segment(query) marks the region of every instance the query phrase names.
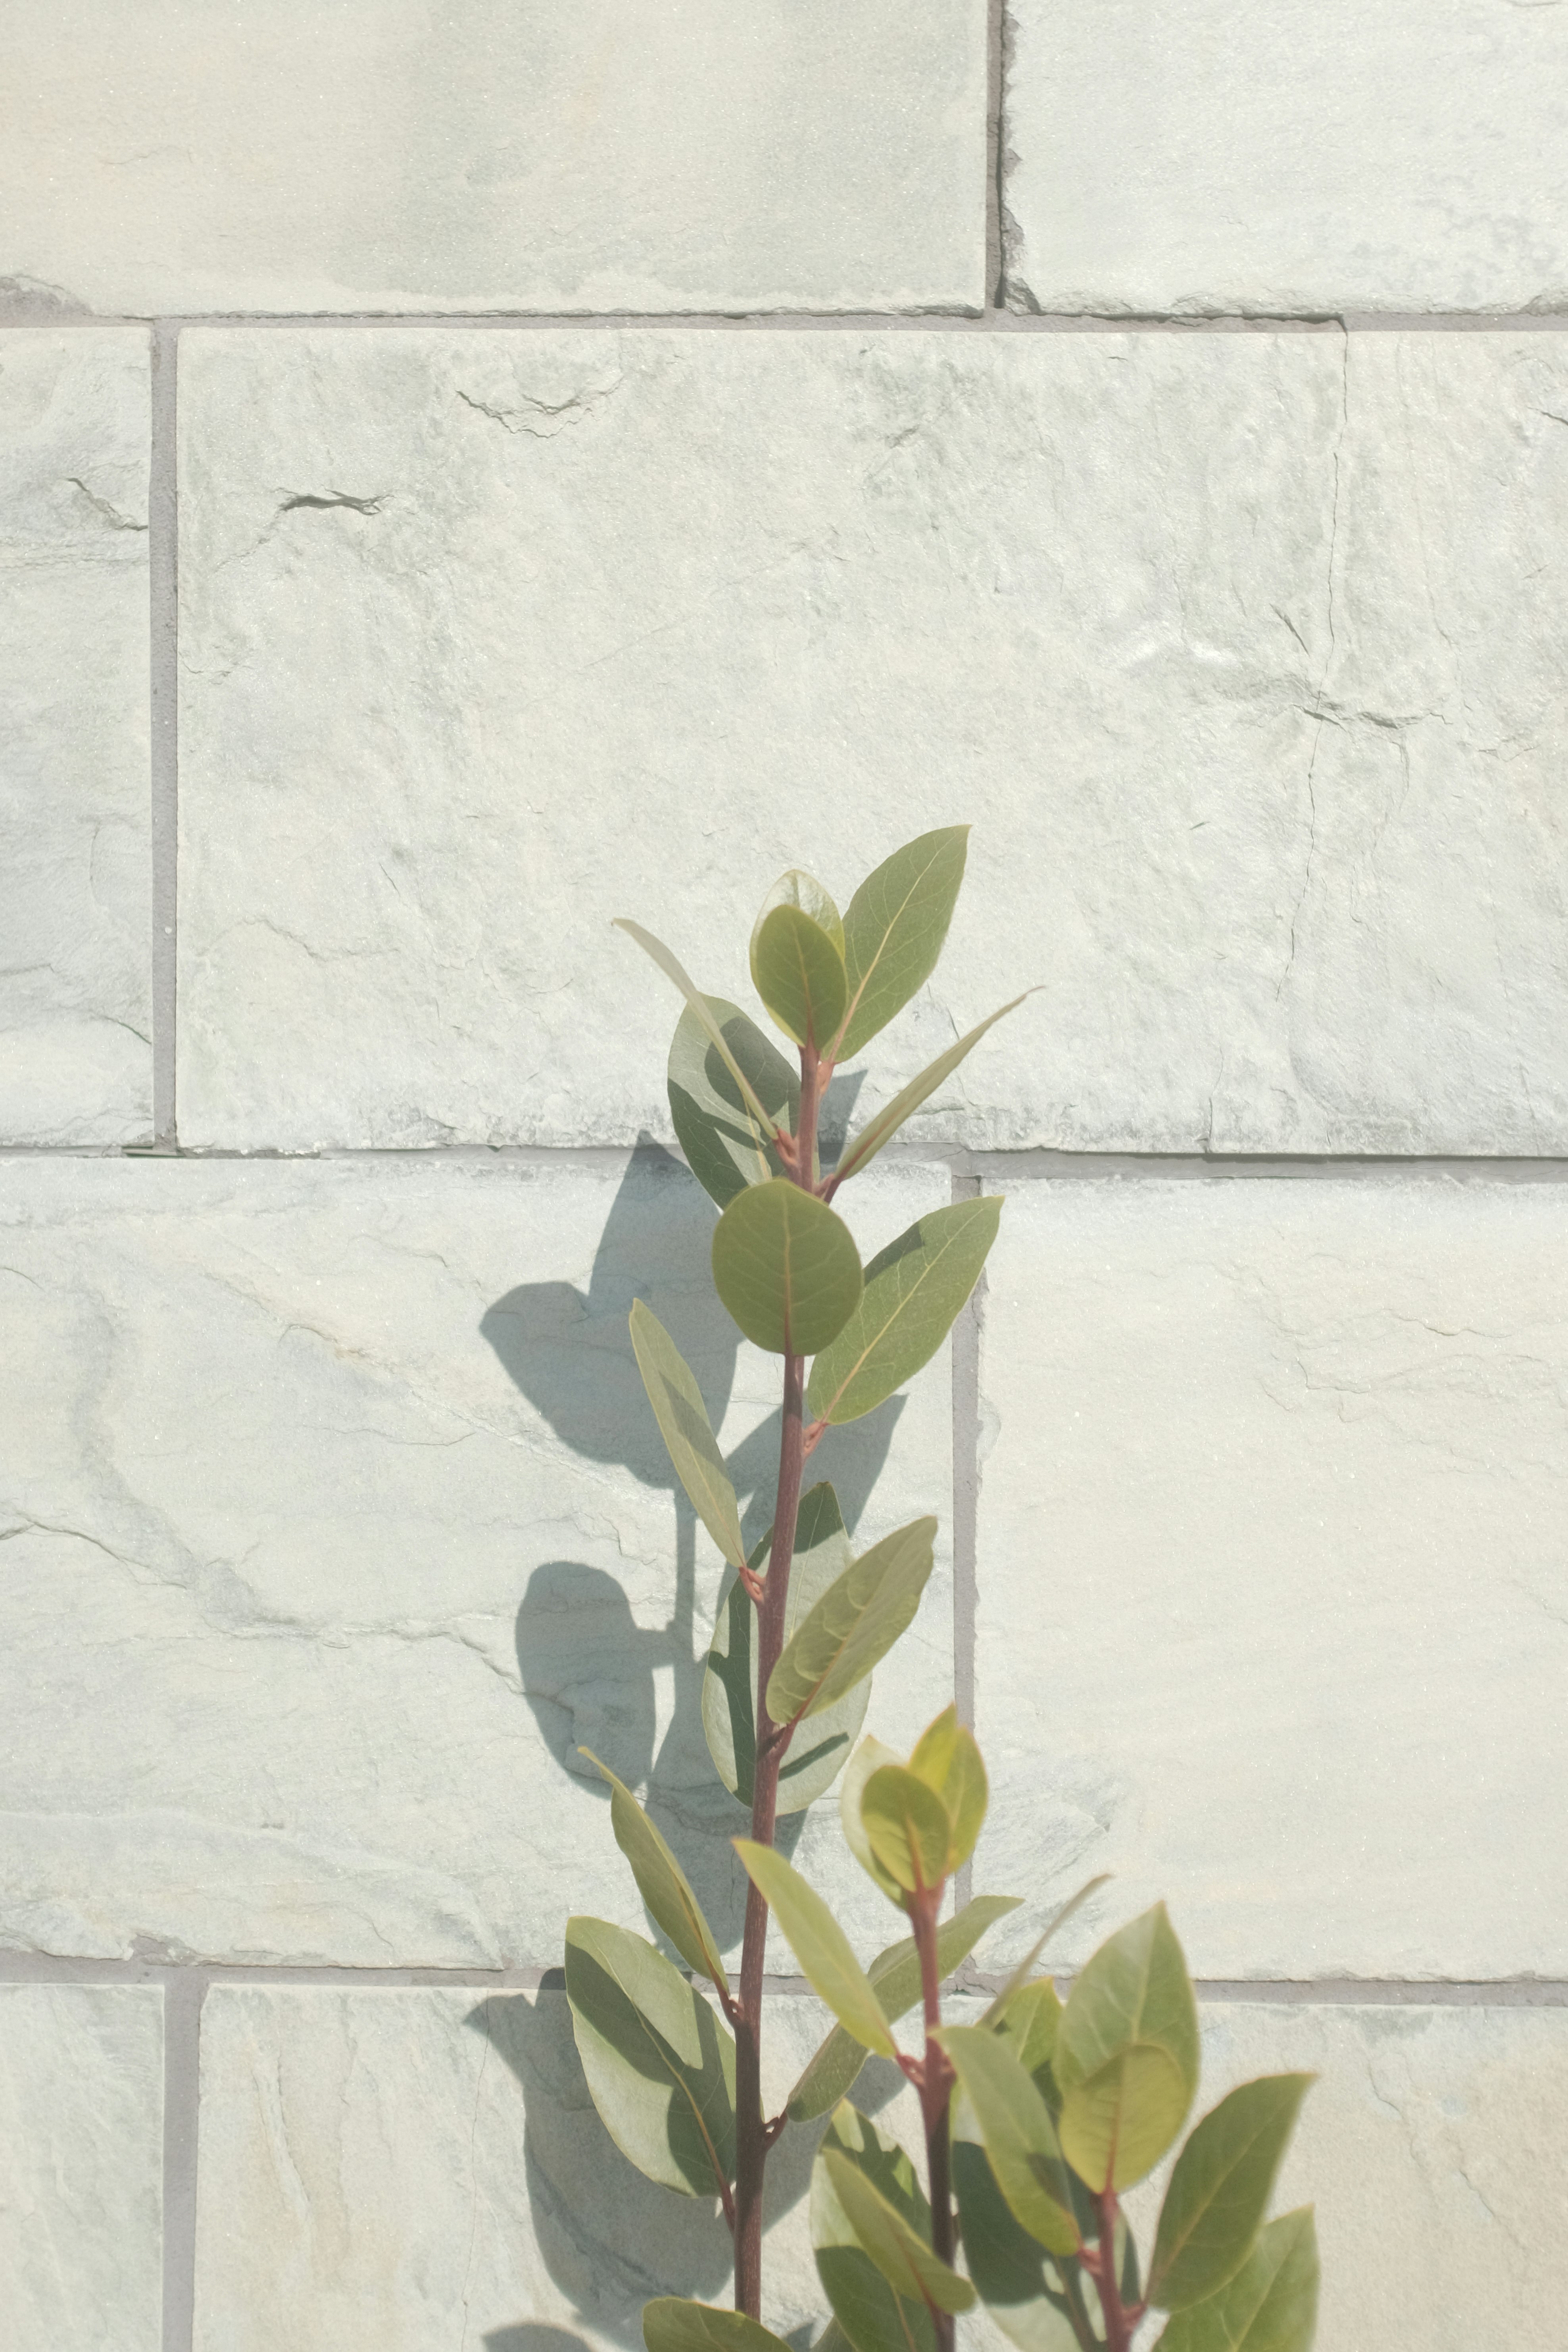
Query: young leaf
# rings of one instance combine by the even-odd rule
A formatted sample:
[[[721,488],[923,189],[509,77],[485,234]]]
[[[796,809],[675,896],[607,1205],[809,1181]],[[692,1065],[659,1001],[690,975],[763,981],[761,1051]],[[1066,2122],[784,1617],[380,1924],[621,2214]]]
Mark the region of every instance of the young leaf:
[[[932,1568],[936,1518],[928,1516],[882,1539],[853,1563],[816,1601],[785,1646],[768,1683],[767,1707],[773,1721],[783,1724],[831,1708],[870,1673],[914,1618]]]
[[[629,1319],[633,1348],[649,1400],[673,1465],[689,1498],[725,1559],[738,1568],[745,1559],[736,1494],[727,1474],[697,1381],[668,1332],[642,1300],[634,1301]]]
[[[841,2027],[835,2027],[808,2063],[789,2095],[786,2107],[793,2120],[808,2120],[826,2112],[849,2093],[866,2061],[866,2051]],[[883,2014],[890,2024],[907,2013],[921,1997],[921,1976],[918,1950],[912,1937],[903,1937],[879,1955],[867,1972]],[[1020,1898],[979,1896],[937,1929],[936,1947],[940,1979],[952,1974],[994,1922],[1018,1906]]]
[[[896,1906],[902,1907],[902,1896],[896,1882],[885,1872],[874,1855],[861,1819],[861,1804],[866,1783],[876,1770],[899,1760],[893,1751],[873,1737],[867,1737],[852,1754],[840,1786],[840,1818],[846,1841],[859,1864]]]
[[[590,1749],[579,1748],[611,1786],[612,1829],[617,1843],[631,1866],[639,1891],[653,1918],[691,1969],[708,1977],[722,1991],[728,1991],[728,1977],[712,1933],[694,1893],[668,1843],[627,1788]]]
[[[709,2004],[648,1942],[604,1922],[576,1916],[566,1926],[565,1979],[576,2045],[595,2105],[618,2147],[646,2176],[684,2194],[715,2196],[734,2178],[734,2043]]]
[[[983,1760],[973,1734],[957,1721],[956,1706],[950,1706],[926,1728],[910,1759],[909,1769],[930,1787],[947,1811],[951,1830],[946,1868],[950,1874],[972,1854],[987,1809],[988,1785]]]
[[[667,1087],[675,1133],[695,1176],[721,1209],[748,1185],[784,1172],[773,1146],[763,1147],[731,1069],[712,1042],[710,1025],[689,1005],[680,1013],[668,1056]],[[773,1125],[793,1134],[798,1122],[799,1077],[772,1043],[741,1008],[722,998],[707,996],[705,1011],[721,1031],[731,1058],[744,1075]]]
[[[970,2309],[976,2299],[973,2286],[935,2255],[927,2241],[919,2236],[850,2159],[834,2149],[825,2148],[817,2160],[824,2165],[843,2211],[857,2238],[902,2302],[918,2294],[932,2307],[953,2314]]]
[[[1216,2294],[1173,2315],[1158,2339],[1153,2352],[1310,2352],[1316,2326],[1319,2284],[1319,2264],[1312,2210],[1305,2207],[1267,2224],[1239,2271]]]
[[[702,1688],[703,1722],[710,1750],[724,1785],[748,1808],[752,1802],[755,1744],[756,1611],[737,1578],[722,1591]],[[780,1814],[800,1810],[826,1790],[846,1763],[862,1726],[870,1691],[868,1677],[795,1732],[779,1775],[777,1808]],[[784,1632],[786,1643],[820,1597],[850,1565],[852,1557],[834,1489],[826,1481],[809,1489],[799,1505],[795,1551],[787,1597]],[[753,1549],[750,1565],[760,1570],[771,1545],[771,1530]]]
[[[862,1275],[858,1253],[847,1227],[826,1203],[786,1179],[777,1178],[747,1189],[728,1204],[714,1231],[711,1255],[713,1278],[721,1299],[747,1339],[773,1353],[810,1355],[827,1346],[852,1314],[861,1294]]]
[[[752,933],[750,953],[752,976],[760,996],[780,1028],[796,1044],[824,1052],[838,1032],[846,1007],[847,986],[842,950],[826,930],[797,904],[783,903],[764,908]]]
[[[841,1183],[862,1171],[912,1114],[963,1061],[987,1031],[1035,992],[1026,991],[986,1018],[931,1064],[848,1143],[837,1165],[837,1177]]]
[[[791,2352],[791,2347],[770,2330],[735,2309],[716,2307],[671,2296],[661,2296],[646,2303],[641,2315],[646,2352]]]
[[[1026,2072],[1037,2082],[1054,2056],[1063,2006],[1049,1977],[1033,1980],[1018,1988],[1006,2000],[995,2017],[994,2026],[982,2028],[996,2032],[1006,2042]]]
[[[908,1894],[938,1887],[946,1878],[952,1825],[942,1801],[905,1766],[895,1764],[883,1767],[868,1778],[861,1797],[861,1819],[874,1855],[889,1876]]]
[[[959,1202],[926,1214],[875,1257],[866,1269],[860,1301],[833,1341],[818,1354],[812,1369],[807,1401],[812,1415],[836,1424],[854,1420],[875,1408],[933,1357],[973,1290],[997,1231],[1002,1202],[991,1197]]]
[[[1169,2053],[1158,2044],[1136,2042],[1121,2049],[1098,2071],[1065,2092],[1060,2116],[1060,2142],[1074,2168],[1097,2195],[1109,2186],[1121,2192],[1150,2172],[1178,2136],[1190,2104],[1191,2094]],[[1058,2084],[1062,2041],[1068,2011],[1065,2011],[1058,2041]]]
[[[1236,2088],[1194,2128],[1173,2168],[1160,2216],[1149,2282],[1150,2301],[1168,2310],[1182,2310],[1216,2293],[1242,2265],[1261,2225],[1282,2156],[1312,2075],[1289,2074],[1255,2080]]]
[[[866,2251],[847,2218],[820,2153],[813,2167],[810,2197],[810,2226],[819,2276],[837,2320],[856,2352],[937,2352],[929,2306],[917,2292],[901,2299]],[[822,2146],[856,2168],[921,2240],[930,2242],[930,2210],[908,2155],[869,2120],[847,2105],[839,2105],[831,2119]]]
[[[745,1839],[732,1841],[746,1870],[772,1909],[814,1990],[851,2034],[876,2054],[896,2058],[897,2051],[872,1988],[829,1906],[777,1851]]]
[[[757,919],[757,929],[771,911],[783,906],[802,910],[827,935],[842,961],[845,950],[844,923],[835,902],[824,886],[805,868],[787,869],[769,890]]]
[[[969,827],[964,825],[927,833],[906,845],[873,871],[855,893],[844,919],[845,955],[849,988],[848,1010],[831,1058],[839,1063],[857,1052],[897,1013],[929,976],[940,955],[963,874]]]
[[[614,919],[615,924],[634,939],[681,992],[698,1022],[701,1024],[736,1084],[748,1114],[758,1124],[760,1144],[773,1132],[773,1124],[709,1007],[710,1002],[696,987],[673,952],[644,928],[629,919]]]
[[[1164,2051],[1179,2074],[1189,2103],[1196,2088],[1199,2068],[1199,2039],[1195,2004],[1182,1949],[1162,1903],[1123,1927],[1099,1948],[1076,1979],[1062,2019],[1054,2068],[1064,2094],[1133,2043],[1156,2045]]]
[[[1081,2243],[1060,2144],[1046,2101],[1005,2039],[980,2027],[947,2027],[933,2036],[949,2056],[975,2116],[985,2150],[1006,2202],[1022,2226],[1054,2255],[1076,2254]]]

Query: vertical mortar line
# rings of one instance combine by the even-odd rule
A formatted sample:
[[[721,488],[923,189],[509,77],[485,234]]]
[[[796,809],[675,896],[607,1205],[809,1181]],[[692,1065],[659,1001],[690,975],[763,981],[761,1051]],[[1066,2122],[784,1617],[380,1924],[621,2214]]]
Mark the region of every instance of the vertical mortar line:
[[[987,75],[986,251],[985,265],[986,305],[993,310],[1003,304],[1001,216],[1003,132],[1002,119],[1004,90],[1003,55],[1004,0],[988,0],[987,45]]]
[[[204,1970],[179,1968],[164,1979],[164,2075],[163,2192],[163,2307],[162,2352],[193,2352],[195,2307],[200,2021],[207,1983]]]
[[[178,544],[176,417],[178,322],[153,321],[152,346],[149,541],[151,765],[152,934],[151,950],[153,1055],[154,1142],[159,1149],[177,1149],[175,1073],[177,873],[177,584]]]
[[[979,1360],[983,1276],[952,1327],[952,1343],[953,1635],[954,1700],[960,1722],[973,1729],[975,1708],[974,1662],[975,1576],[979,1448]],[[965,1160],[953,1163],[951,1195],[954,1202],[978,1198],[981,1184]],[[960,1907],[971,1899],[973,1867],[965,1861],[957,1874],[956,1896]]]

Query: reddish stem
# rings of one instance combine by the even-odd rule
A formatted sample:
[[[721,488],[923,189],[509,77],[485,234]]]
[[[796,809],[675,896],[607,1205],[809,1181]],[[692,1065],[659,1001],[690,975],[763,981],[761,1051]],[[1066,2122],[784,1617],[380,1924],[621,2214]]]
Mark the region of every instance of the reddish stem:
[[[910,1899],[911,1924],[921,1970],[926,2042],[919,2084],[925,2137],[933,2252],[951,2267],[956,2249],[951,2184],[949,2113],[954,2074],[947,2055],[931,2037],[941,2023],[940,1966],[936,1940],[942,1887],[921,1890]],[[932,2309],[931,2315],[940,2352],[952,2352],[954,2327],[952,2315]]]
[[[1113,2188],[1108,2184],[1097,2199],[1100,2216],[1099,2262],[1094,2272],[1105,2327],[1105,2352],[1130,2352],[1133,2331],[1142,2315],[1142,2306],[1129,2310],[1121,2302],[1116,2252],[1116,2232],[1120,2204]]]

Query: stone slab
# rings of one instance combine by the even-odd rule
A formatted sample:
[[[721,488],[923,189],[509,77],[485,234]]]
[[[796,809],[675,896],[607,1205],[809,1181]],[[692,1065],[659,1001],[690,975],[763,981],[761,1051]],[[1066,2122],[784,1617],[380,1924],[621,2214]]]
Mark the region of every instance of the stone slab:
[[[998,1935],[998,1949],[1094,1871],[1116,1874],[1063,1948],[1066,1966],[1093,1946],[1105,1922],[1168,1897],[1197,1976],[1221,1979],[1568,1979],[1568,1757],[1561,1697],[1568,1655],[1562,1412],[1568,1370],[1568,1233],[1563,1186],[1431,1176],[1362,1181],[1068,1181],[1013,1188],[991,1261],[983,1342],[983,1468],[978,1525],[977,1727],[996,1793],[975,1866],[977,1885],[1037,1895]]]
[[[0,1144],[103,1146],[145,1139],[152,1127],[148,565],[149,344],[141,330],[0,331]]]
[[[1110,315],[1565,311],[1568,299],[1568,24],[1553,0],[1396,0],[1368,9],[1351,0],[1268,0],[1260,6],[1218,0],[1008,0],[1005,193],[1009,299],[1016,308]]]
[[[890,0],[762,0],[738,12],[715,0],[676,0],[651,14],[633,0],[463,0],[437,11],[419,0],[280,0],[240,15],[216,0],[84,1],[66,26],[42,0],[16,0],[0,37],[0,281],[19,302],[120,313],[979,309],[984,299],[987,35],[984,0],[911,13]]]
[[[13,1161],[0,1169],[0,1382],[4,1382],[0,1944],[52,1953],[367,1965],[556,1966],[573,1909],[641,1925],[641,1908],[580,1742],[643,1789],[727,1942],[738,1943],[745,1884],[728,1842],[746,1820],[717,1782],[695,1712],[721,1563],[673,1485],[629,1349],[626,1314],[644,1296],[689,1354],[719,1423],[753,1541],[766,1530],[776,1465],[776,1360],[742,1347],[710,1287],[710,1206],[684,1170],[658,1154],[564,1166],[467,1158],[317,1162]],[[939,1566],[911,1631],[878,1676],[867,1725],[905,1748],[952,1696],[951,1391],[942,1358],[898,1401],[826,1440],[812,1459],[867,1540],[929,1509],[941,1517]],[[840,1196],[868,1254],[950,1193],[946,1171],[888,1166]],[[883,1900],[847,1856],[830,1801],[805,1817],[797,1851],[850,1918],[883,1942]]]
[[[0,1983],[0,2307],[7,2352],[160,2352],[162,2335],[163,1994],[154,1987]]]
[[[183,340],[181,1137],[238,1150],[460,1142],[623,1143],[668,1130],[661,1075],[677,1001],[608,924],[628,913],[667,937],[707,986],[744,1000],[751,913],[779,870],[805,858],[841,896],[897,842],[931,825],[973,820],[971,877],[935,981],[874,1047],[876,1090],[893,1087],[1001,1001],[1040,984],[922,1114],[920,1134],[988,1148],[1511,1153],[1568,1150],[1568,982],[1563,972],[1565,713],[1558,614],[1568,593],[1568,345],[1560,335],[1060,335],[192,330]]]

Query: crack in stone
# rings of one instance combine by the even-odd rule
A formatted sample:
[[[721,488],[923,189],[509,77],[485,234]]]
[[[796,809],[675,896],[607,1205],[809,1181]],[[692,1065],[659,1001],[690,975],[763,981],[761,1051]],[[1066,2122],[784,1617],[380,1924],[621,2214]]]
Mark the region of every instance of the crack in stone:
[[[139,522],[123,514],[110,502],[92,490],[79,477],[66,477],[66,481],[79,490],[96,510],[113,529],[136,533],[146,533],[151,526],[146,522]]]
[[[472,409],[500,425],[510,436],[521,434],[539,438],[552,438],[569,423],[576,422],[613,397],[626,381],[622,373],[607,386],[587,386],[553,404],[520,391],[516,406],[504,406],[481,401],[457,387],[457,397]],[[542,424],[530,421],[535,418],[551,421]]]

